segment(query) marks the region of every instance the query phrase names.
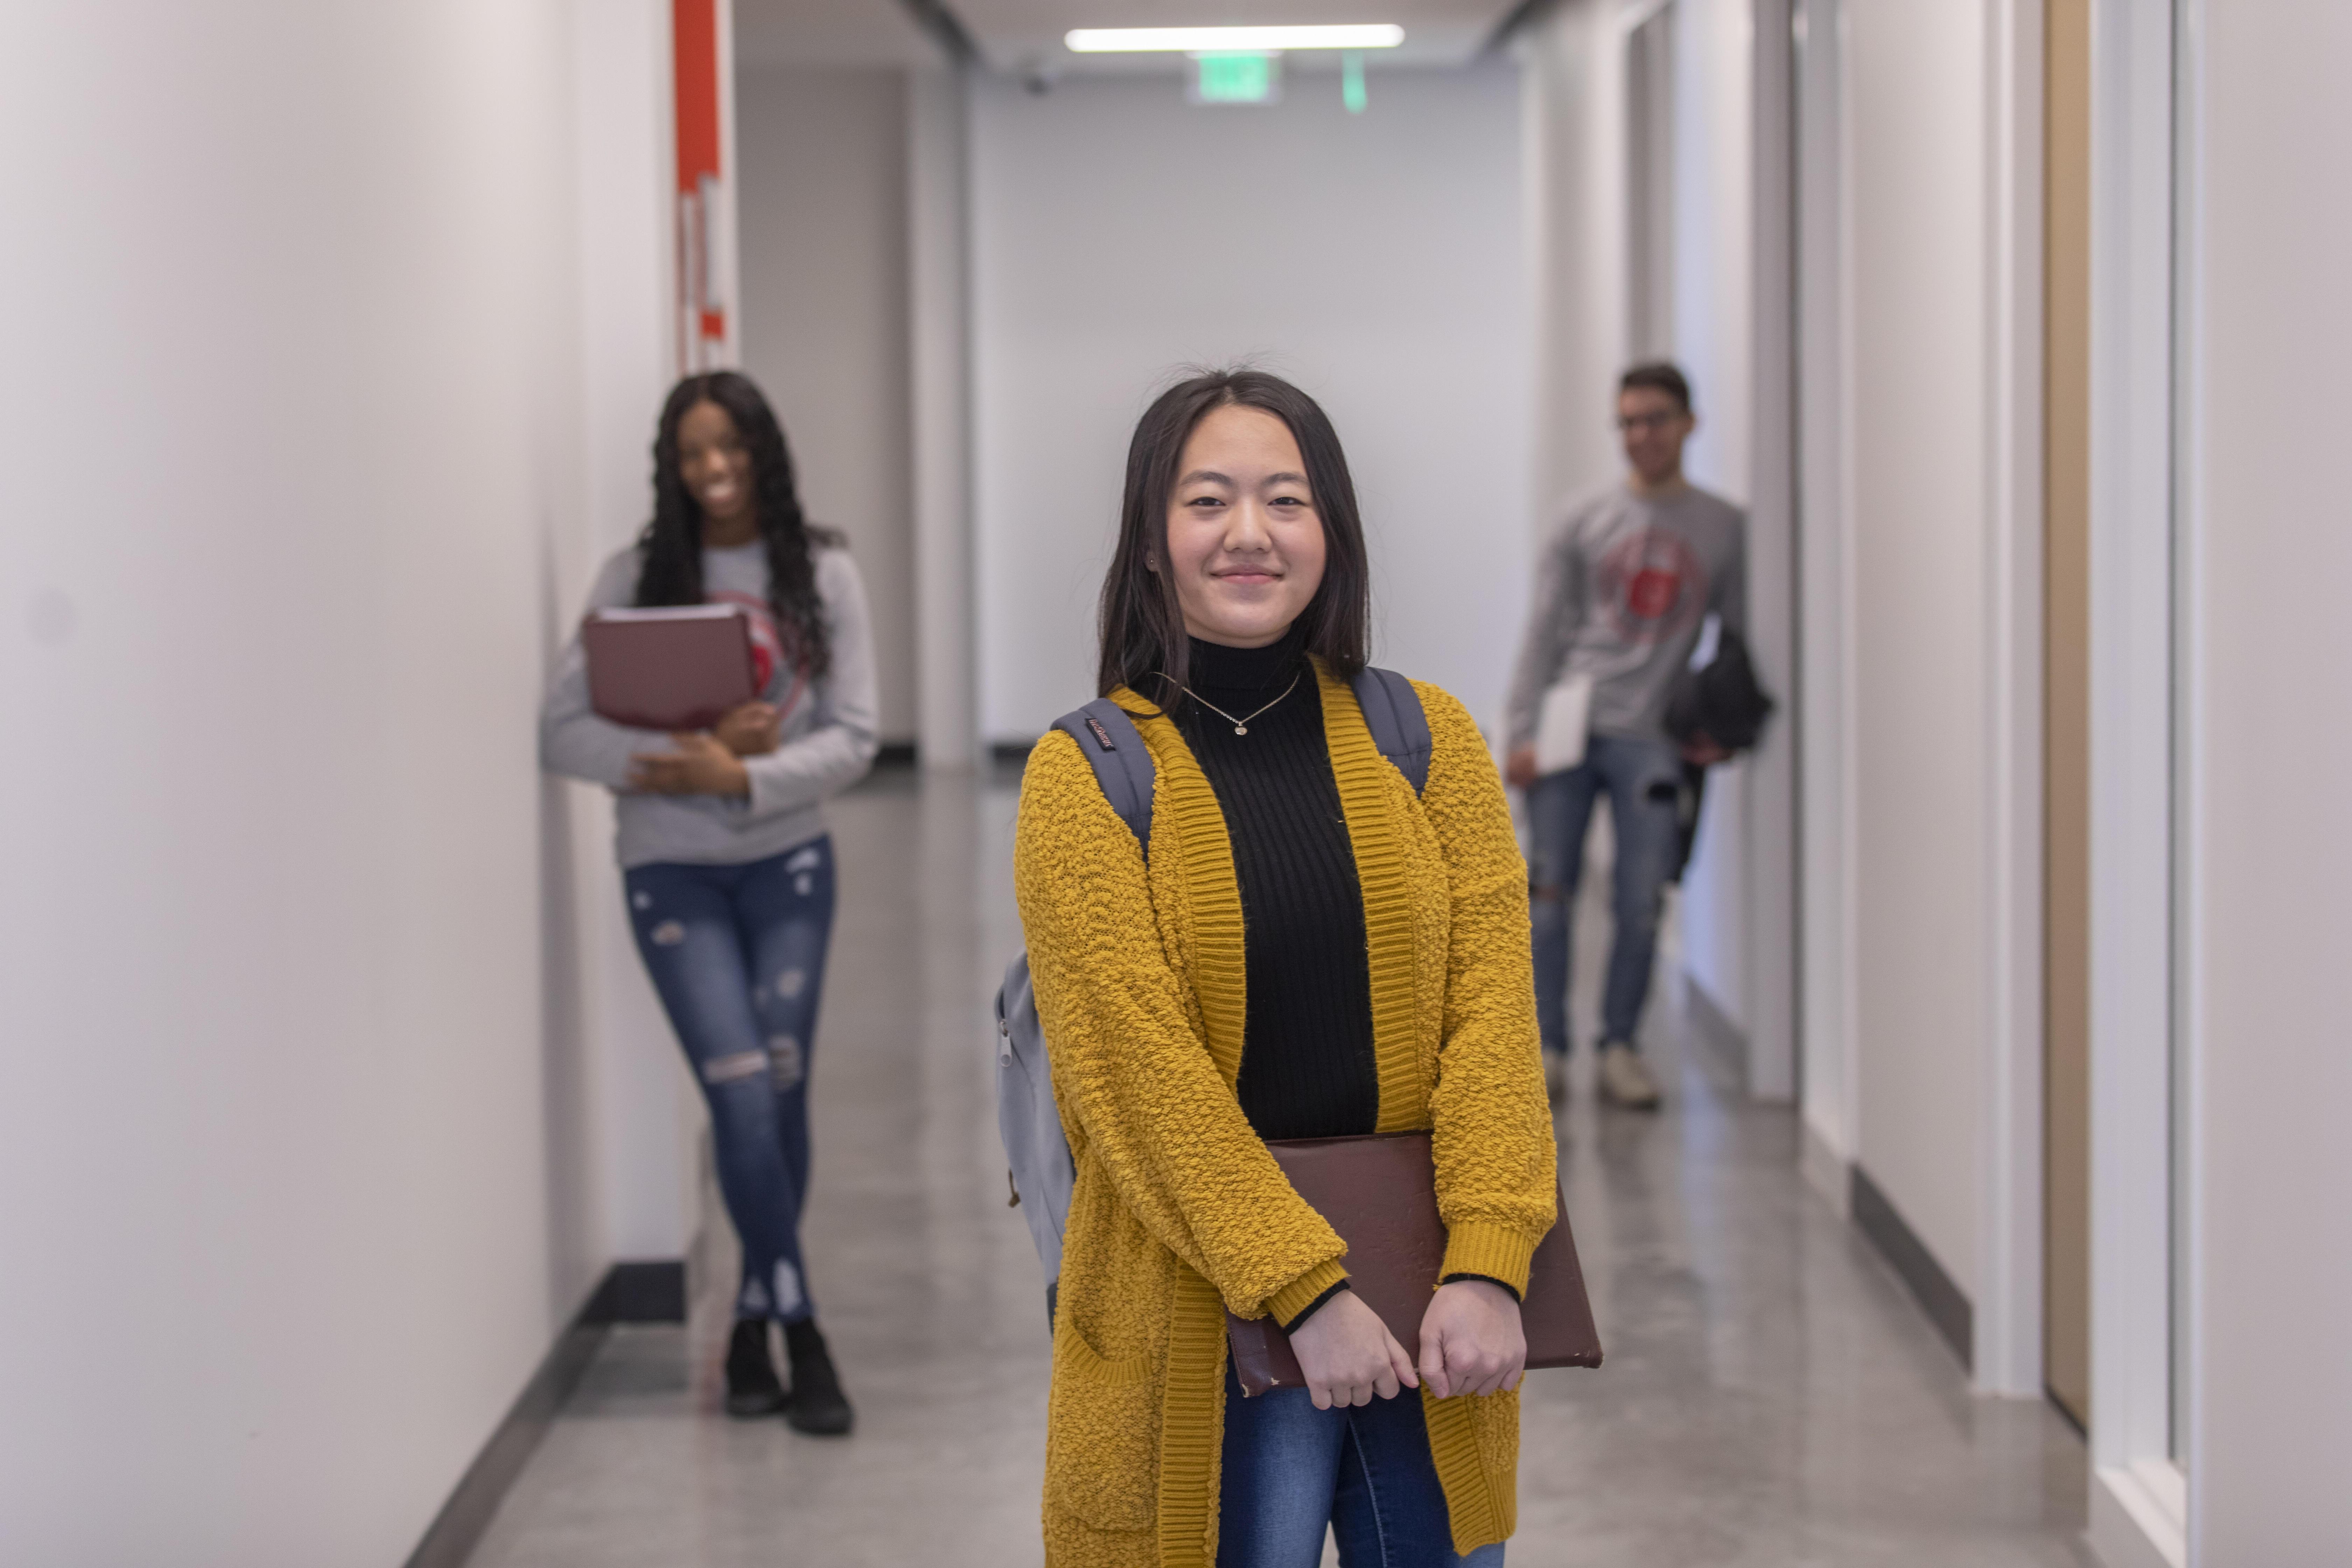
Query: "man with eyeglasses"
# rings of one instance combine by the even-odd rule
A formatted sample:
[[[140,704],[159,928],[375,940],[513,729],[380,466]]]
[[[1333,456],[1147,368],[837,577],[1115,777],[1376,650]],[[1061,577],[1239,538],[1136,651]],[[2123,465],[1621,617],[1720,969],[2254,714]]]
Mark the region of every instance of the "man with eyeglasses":
[[[1745,518],[1740,509],[1686,482],[1682,470],[1683,447],[1696,426],[1687,382],[1674,364],[1648,362],[1620,377],[1617,422],[1630,471],[1625,480],[1572,511],[1542,551],[1531,616],[1510,686],[1506,778],[1526,793],[1532,834],[1530,885],[1534,972],[1547,1079],[1555,1100],[1565,1096],[1571,916],[1595,799],[1609,795],[1615,842],[1612,904],[1614,930],[1602,996],[1599,1081],[1603,1100],[1629,1109],[1655,1110],[1661,1091],[1638,1053],[1638,1028],[1649,989],[1665,886],[1679,867],[1684,763],[1713,764],[1728,754],[1701,734],[1686,745],[1670,739],[1663,723],[1674,678],[1688,666],[1708,616],[1744,637],[1746,599]],[[1539,776],[1537,735],[1549,704],[1555,717],[1582,713],[1581,761]],[[1555,691],[1574,688],[1564,707]]]

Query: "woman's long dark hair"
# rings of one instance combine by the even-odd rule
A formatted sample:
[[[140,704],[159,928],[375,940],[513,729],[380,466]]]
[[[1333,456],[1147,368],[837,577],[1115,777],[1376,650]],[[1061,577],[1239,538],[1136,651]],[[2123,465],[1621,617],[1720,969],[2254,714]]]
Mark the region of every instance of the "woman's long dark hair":
[[[1184,446],[1201,419],[1218,407],[1243,406],[1270,414],[1285,422],[1301,451],[1312,501],[1323,528],[1327,560],[1319,588],[1294,625],[1305,652],[1322,658],[1343,679],[1350,679],[1369,662],[1370,572],[1358,504],[1342,447],[1328,416],[1312,397],[1282,378],[1254,369],[1225,369],[1194,375],[1162,392],[1139,420],[1129,450],[1118,542],[1100,597],[1098,695],[1126,685],[1163,704],[1188,679],[1188,637],[1171,573],[1150,570],[1150,558],[1167,559],[1167,516]]]
[[[664,405],[654,448],[655,512],[638,539],[645,554],[634,602],[640,607],[702,603],[702,511],[681,478],[677,427],[687,413],[698,403],[710,402],[729,414],[751,457],[757,525],[765,546],[770,579],[769,599],[789,654],[812,679],[830,669],[830,626],[816,584],[813,554],[814,547],[842,545],[839,532],[807,521],[796,491],[795,472],[782,426],[756,384],[741,374],[723,370],[688,377],[677,384]]]

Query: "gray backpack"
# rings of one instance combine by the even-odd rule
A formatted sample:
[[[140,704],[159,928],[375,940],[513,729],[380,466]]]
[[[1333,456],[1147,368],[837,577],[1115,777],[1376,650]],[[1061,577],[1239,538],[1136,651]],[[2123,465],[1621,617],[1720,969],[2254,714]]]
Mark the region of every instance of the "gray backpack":
[[[1022,1207],[1045,1271],[1049,1320],[1056,1300],[1063,1241],[1076,1172],[1051,1082],[1047,1047],[1037,1015],[1025,952],[1012,961],[996,998],[999,1126],[1008,1164],[1013,1205]],[[1060,718],[1053,727],[1072,736],[1089,763],[1108,801],[1149,856],[1156,764],[1130,716],[1105,697]],[[1353,691],[1377,748],[1421,794],[1426,784],[1432,752],[1432,735],[1418,695],[1409,680],[1392,671],[1367,668],[1355,678]]]

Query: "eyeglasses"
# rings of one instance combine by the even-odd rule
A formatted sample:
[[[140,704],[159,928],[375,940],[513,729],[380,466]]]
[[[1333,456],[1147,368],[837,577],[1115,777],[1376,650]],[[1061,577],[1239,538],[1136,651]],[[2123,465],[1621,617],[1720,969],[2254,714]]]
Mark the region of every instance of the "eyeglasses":
[[[1687,417],[1685,414],[1678,413],[1655,413],[1633,416],[1621,416],[1614,422],[1621,431],[1630,433],[1637,431],[1659,431]]]

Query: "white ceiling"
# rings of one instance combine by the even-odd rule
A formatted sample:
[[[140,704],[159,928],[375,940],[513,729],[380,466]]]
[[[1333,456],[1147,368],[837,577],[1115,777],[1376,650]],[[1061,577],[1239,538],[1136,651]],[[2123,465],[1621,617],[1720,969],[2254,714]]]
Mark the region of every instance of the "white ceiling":
[[[1368,65],[1458,64],[1471,58],[1512,8],[1514,0],[945,0],[992,66],[1006,71],[1083,72],[1180,69],[1181,57],[1074,56],[1061,46],[1062,35],[1074,27],[1328,23],[1396,23],[1407,30],[1403,47],[1370,55]],[[746,65],[898,65],[932,57],[932,47],[898,0],[734,0],[738,60]],[[1330,62],[1312,54],[1294,58],[1292,64],[1311,68]]]

